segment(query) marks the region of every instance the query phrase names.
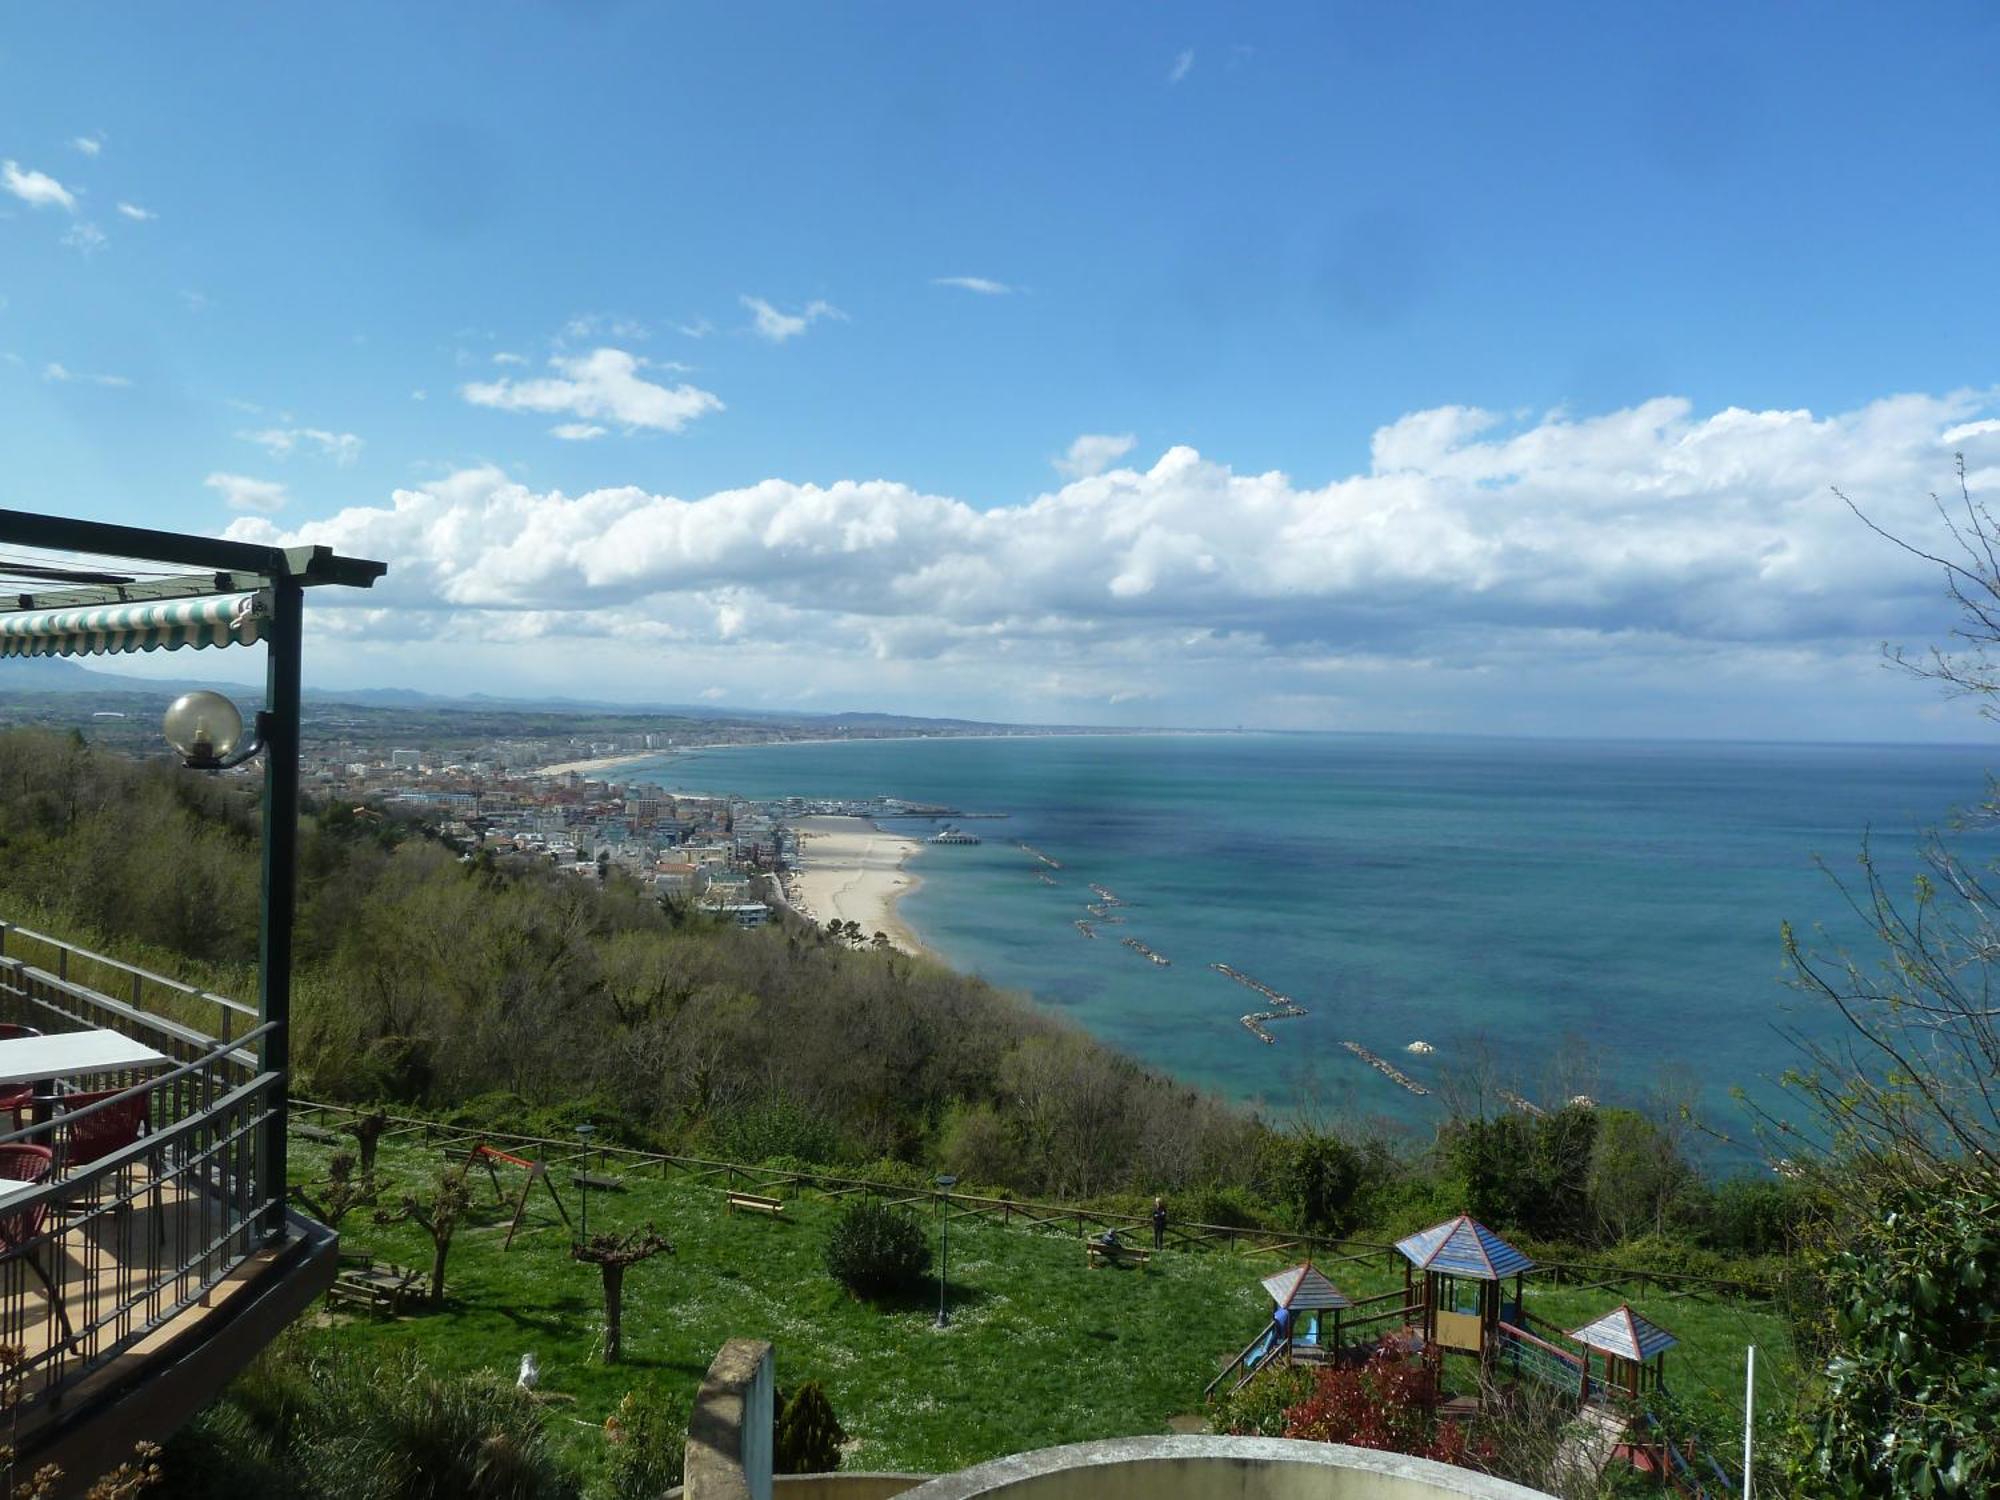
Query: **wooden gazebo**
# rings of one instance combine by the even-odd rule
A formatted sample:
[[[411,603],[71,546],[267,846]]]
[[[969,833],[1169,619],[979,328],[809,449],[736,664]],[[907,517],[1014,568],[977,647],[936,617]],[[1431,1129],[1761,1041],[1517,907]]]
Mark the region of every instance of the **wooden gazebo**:
[[[1664,1387],[1664,1352],[1678,1343],[1677,1338],[1622,1303],[1601,1317],[1567,1335],[1583,1347],[1583,1369],[1587,1396],[1591,1353],[1599,1355],[1604,1363],[1603,1384],[1637,1401],[1646,1392]]]
[[[1397,1241],[1396,1249],[1405,1258],[1406,1304],[1419,1309],[1419,1327],[1428,1348],[1469,1353],[1486,1360],[1497,1347],[1505,1278],[1515,1278],[1515,1303],[1520,1302],[1522,1274],[1533,1265],[1530,1259],[1470,1216],[1463,1215]]]

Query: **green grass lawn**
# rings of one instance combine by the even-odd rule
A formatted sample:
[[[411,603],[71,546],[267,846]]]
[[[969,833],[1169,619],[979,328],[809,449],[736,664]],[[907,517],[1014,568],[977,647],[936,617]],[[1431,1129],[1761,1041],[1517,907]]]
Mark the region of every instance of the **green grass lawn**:
[[[440,1371],[515,1371],[524,1352],[537,1353],[544,1389],[576,1398],[550,1407],[552,1427],[586,1466],[597,1460],[600,1424],[628,1391],[651,1385],[690,1394],[719,1346],[731,1336],[772,1341],[781,1386],[819,1379],[852,1439],[843,1467],[941,1472],[1013,1451],[1090,1439],[1165,1432],[1170,1417],[1200,1409],[1203,1386],[1263,1326],[1270,1309],[1257,1281],[1282,1262],[1215,1252],[1165,1252],[1145,1268],[1088,1270],[1075,1231],[1038,1233],[959,1218],[951,1225],[950,1328],[934,1328],[935,1291],[889,1308],[856,1302],[824,1272],[821,1246],[840,1205],[796,1195],[780,1221],[753,1214],[726,1215],[719,1187],[620,1170],[626,1190],[590,1194],[592,1232],[656,1223],[677,1251],[633,1268],[625,1279],[624,1364],[598,1363],[603,1321],[597,1269],[569,1260],[569,1235],[540,1189],[530,1199],[530,1223],[507,1252],[501,1246],[512,1204],[495,1204],[483,1172],[470,1177],[475,1206],[451,1249],[446,1307],[401,1318],[336,1314],[303,1334],[317,1347],[387,1354],[415,1348]],[[1689,1394],[1712,1391],[1721,1411],[1740,1409],[1742,1344],[1757,1341],[1769,1400],[1791,1374],[1779,1317],[1761,1307],[1634,1293],[1633,1304],[1684,1340],[1668,1359],[1669,1379]],[[429,1239],[413,1225],[377,1226],[359,1209],[342,1223],[343,1245],[406,1266],[429,1268]],[[444,1162],[440,1149],[407,1138],[383,1142],[378,1174],[384,1201],[432,1179]],[[1586,1322],[1622,1299],[1617,1288],[1585,1292],[1529,1284],[1528,1308],[1564,1328]],[[1327,1268],[1333,1280],[1355,1299],[1402,1285],[1400,1274],[1379,1258]],[[294,1137],[294,1181],[321,1177],[333,1148]],[[578,1195],[559,1171],[571,1215]]]

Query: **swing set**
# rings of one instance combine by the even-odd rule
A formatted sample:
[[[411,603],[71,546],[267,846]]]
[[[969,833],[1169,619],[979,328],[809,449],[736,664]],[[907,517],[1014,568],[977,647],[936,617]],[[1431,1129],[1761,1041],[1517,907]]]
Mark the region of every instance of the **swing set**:
[[[476,1162],[485,1168],[494,1191],[496,1202],[504,1202],[507,1195],[501,1184],[499,1173],[500,1164],[520,1169],[526,1174],[514,1199],[513,1211],[502,1250],[510,1249],[512,1241],[526,1218],[529,1199],[537,1181],[544,1186],[565,1227],[575,1230],[545,1163],[504,1152],[480,1140],[466,1152],[460,1173],[461,1183]]]

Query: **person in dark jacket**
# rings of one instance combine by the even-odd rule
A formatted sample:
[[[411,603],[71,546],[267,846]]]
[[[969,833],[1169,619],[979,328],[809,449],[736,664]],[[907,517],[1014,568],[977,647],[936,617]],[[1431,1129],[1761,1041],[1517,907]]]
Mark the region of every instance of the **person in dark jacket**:
[[[1167,1222],[1167,1213],[1163,1198],[1156,1196],[1151,1213],[1151,1220],[1153,1232],[1153,1248],[1160,1251],[1164,1246],[1164,1235]]]

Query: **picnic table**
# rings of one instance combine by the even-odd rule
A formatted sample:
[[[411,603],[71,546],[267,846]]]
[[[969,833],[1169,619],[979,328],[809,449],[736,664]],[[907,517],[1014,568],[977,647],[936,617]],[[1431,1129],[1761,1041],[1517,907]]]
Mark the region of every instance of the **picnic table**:
[[[1089,1236],[1084,1239],[1087,1266],[1093,1269],[1104,1265],[1146,1265],[1150,1260],[1152,1250],[1118,1241],[1107,1242],[1100,1237]]]
[[[400,1314],[404,1301],[414,1293],[421,1294],[422,1273],[416,1270],[387,1263],[377,1264],[368,1256],[344,1256],[329,1296],[337,1300],[389,1312],[393,1316]]]

